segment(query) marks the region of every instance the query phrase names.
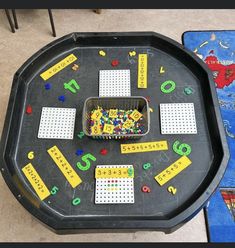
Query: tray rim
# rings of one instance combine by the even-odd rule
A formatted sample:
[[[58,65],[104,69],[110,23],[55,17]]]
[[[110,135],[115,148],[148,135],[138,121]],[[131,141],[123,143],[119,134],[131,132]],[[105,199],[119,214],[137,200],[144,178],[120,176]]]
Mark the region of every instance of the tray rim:
[[[117,229],[153,229],[168,232],[172,232],[189,220],[201,210],[218,186],[224,173],[230,156],[221,116],[215,87],[211,72],[204,62],[192,52],[184,48],[184,46],[170,38],[154,32],[80,32],[73,32],[53,41],[42,48],[28,59],[17,71],[14,76],[5,119],[4,126],[2,132],[0,148],[0,159],[2,166],[1,170],[4,180],[15,197],[32,215],[39,219],[42,223],[46,224],[49,228],[58,233],[68,233],[70,229],[71,232],[81,229],[108,229],[112,228]],[[18,188],[13,181],[7,165],[5,161],[5,151],[12,120],[14,107],[16,103],[15,100],[20,81],[20,77],[26,68],[46,52],[64,41],[72,39],[76,42],[78,38],[100,36],[98,37],[117,36],[139,36],[156,37],[162,39],[181,50],[197,62],[207,74],[216,118],[221,142],[223,150],[223,157],[219,168],[215,176],[206,190],[202,195],[187,208],[171,219],[159,220],[150,219],[140,220],[119,220],[115,219],[111,221],[109,220],[77,220],[76,222],[73,220],[63,222],[63,226],[61,229],[61,223],[65,218],[61,220],[53,218],[48,214],[39,210],[29,202],[29,200],[22,196]]]

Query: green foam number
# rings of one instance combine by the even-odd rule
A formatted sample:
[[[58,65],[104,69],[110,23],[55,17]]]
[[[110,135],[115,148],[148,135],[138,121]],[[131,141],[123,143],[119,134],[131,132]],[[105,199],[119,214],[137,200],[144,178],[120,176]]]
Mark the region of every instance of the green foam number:
[[[78,198],[74,198],[72,201],[72,204],[75,206],[79,205],[81,203],[81,199],[77,197]]]
[[[176,84],[174,81],[170,80],[166,81],[161,84],[161,91],[164,93],[168,93],[166,94],[170,93],[175,90]],[[170,86],[169,88],[165,88],[168,86]]]
[[[144,164],[143,165],[143,169],[145,170],[149,170],[147,169],[151,168],[152,164],[151,166],[151,163],[146,163]]]
[[[85,171],[89,169],[91,165],[90,159],[92,161],[96,161],[96,156],[95,158],[92,154],[88,153],[88,154],[82,156],[82,160],[85,164],[86,165],[82,165],[81,162],[78,162],[77,165],[78,169],[83,170],[81,171]]]
[[[83,135],[84,137],[84,132],[80,132],[77,136],[78,136],[78,138],[82,139]]]
[[[187,87],[184,89],[184,93],[187,95],[189,95],[193,93],[193,89],[189,87]]]
[[[180,143],[178,140],[174,142],[173,147],[174,152],[178,154],[179,155],[183,156],[183,155],[187,156],[191,153],[191,149],[190,145],[189,145],[185,143],[180,144]]]
[[[54,195],[59,191],[58,187],[54,186],[53,187],[50,192],[52,194],[50,195]]]
[[[132,176],[134,172],[133,168],[129,168],[128,171],[128,176],[131,177]]]

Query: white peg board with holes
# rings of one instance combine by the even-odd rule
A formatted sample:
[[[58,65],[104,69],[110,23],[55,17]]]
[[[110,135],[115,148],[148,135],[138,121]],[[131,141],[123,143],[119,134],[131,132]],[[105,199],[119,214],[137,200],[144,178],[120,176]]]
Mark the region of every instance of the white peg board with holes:
[[[160,112],[161,130],[161,134],[197,134],[196,118],[195,117],[194,103],[168,103],[166,104],[160,104]]]
[[[134,170],[133,165],[97,165],[96,168],[96,179],[95,200],[95,204],[127,204],[134,203],[134,181],[133,177],[126,176],[123,176],[123,172],[128,171],[126,170],[131,169],[134,174]],[[100,172],[99,168],[103,171],[102,173],[112,174],[111,178],[107,175],[106,179],[104,176],[99,177],[98,174]],[[123,177],[113,176],[115,173],[120,174],[121,172]],[[112,172],[108,173],[111,168]]]
[[[74,108],[63,108],[47,107],[43,107],[42,109],[40,123],[39,125],[38,138],[45,139],[73,139],[74,134],[74,130],[76,113],[76,109]]]
[[[99,73],[99,97],[110,97],[127,96],[131,96],[130,72],[130,70],[100,70]]]

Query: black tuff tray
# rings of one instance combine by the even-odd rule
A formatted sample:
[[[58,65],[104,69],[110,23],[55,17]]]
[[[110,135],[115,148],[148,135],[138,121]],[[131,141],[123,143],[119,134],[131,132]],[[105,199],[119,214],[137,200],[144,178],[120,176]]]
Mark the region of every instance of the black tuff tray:
[[[1,140],[1,169],[3,177],[17,200],[33,215],[58,233],[76,232],[83,229],[150,229],[171,232],[193,217],[205,204],[216,188],[223,175],[228,161],[229,155],[212,75],[202,61],[175,41],[156,33],[150,32],[133,32],[128,33],[72,33],[54,41],[41,49],[23,64],[14,77],[6,118]],[[82,110],[85,99],[92,96],[98,96],[98,74],[101,69],[130,69],[131,77],[131,92],[133,96],[150,96],[150,107],[154,110],[150,114],[151,124],[149,133],[139,140],[132,141],[102,140],[96,140],[86,137],[79,139],[75,136],[82,130]],[[94,203],[95,181],[94,174],[95,166],[104,164],[133,164],[135,172],[134,186],[135,194],[135,204],[98,205]],[[59,140],[37,139],[42,106],[55,107],[72,107],[77,109],[74,140]],[[195,104],[195,109],[198,133],[189,135],[162,135],[160,131],[159,103],[190,102]],[[173,152],[172,145],[176,139],[191,145],[192,151],[189,157],[192,162],[190,166],[161,188],[153,177],[178,159],[179,155]],[[73,189],[68,183],[48,154],[46,150],[55,145],[58,147],[82,179],[83,183]],[[28,162],[32,162],[35,168],[49,189],[56,185],[59,189],[58,193],[40,201],[21,170]],[[168,140],[169,151],[126,154],[120,154],[120,144],[126,143],[154,141],[157,140]],[[39,77],[41,73],[64,58],[72,53],[79,58],[76,62],[80,67],[78,71],[73,71],[70,65],[46,81]],[[130,57],[127,52],[148,53],[148,89],[137,89],[138,61],[138,56]],[[82,159],[75,154],[77,149],[82,149],[95,155],[97,159],[88,171],[79,171],[76,167],[76,163]],[[175,80],[177,89],[169,94],[163,94],[160,89],[161,83],[167,80]],[[74,94],[64,89],[63,84],[73,78],[79,82],[80,88],[78,93]],[[193,87],[194,91],[193,95],[185,95],[182,90],[187,86]],[[141,187],[145,184],[151,187],[151,193],[147,194],[141,191]],[[171,185],[177,188],[177,195],[170,194],[166,188]],[[77,206],[70,204],[73,197],[81,198],[81,204]],[[147,171],[143,170],[142,165],[147,162],[153,163],[153,167]],[[27,154],[32,150],[36,154],[33,161],[28,161]],[[25,109],[28,104],[32,106],[33,112],[30,116],[25,113]],[[100,156],[100,148],[105,148],[110,152],[105,156]],[[118,59],[120,64],[114,68],[110,65],[113,59]],[[46,91],[43,85],[49,81],[53,88]],[[106,50],[106,56],[102,57],[98,55],[99,50]],[[58,101],[58,95],[65,95],[65,102]],[[162,65],[165,69],[165,73],[160,75],[159,70]]]

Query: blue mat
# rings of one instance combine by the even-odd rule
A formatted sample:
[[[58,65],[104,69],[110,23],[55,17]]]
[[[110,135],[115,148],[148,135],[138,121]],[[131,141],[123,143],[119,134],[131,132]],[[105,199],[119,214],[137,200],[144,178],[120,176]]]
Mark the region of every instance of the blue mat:
[[[227,135],[227,139],[230,151],[230,160],[224,176],[219,186],[206,207],[206,214],[209,237],[210,242],[235,242],[235,31],[188,31],[183,34],[182,39],[184,46],[198,55],[208,66],[212,70],[220,106],[221,113],[225,129]]]

